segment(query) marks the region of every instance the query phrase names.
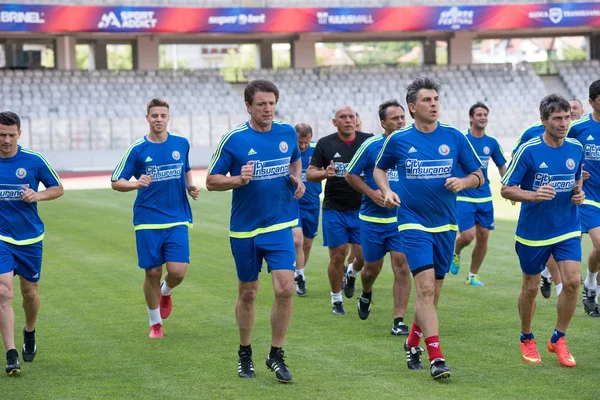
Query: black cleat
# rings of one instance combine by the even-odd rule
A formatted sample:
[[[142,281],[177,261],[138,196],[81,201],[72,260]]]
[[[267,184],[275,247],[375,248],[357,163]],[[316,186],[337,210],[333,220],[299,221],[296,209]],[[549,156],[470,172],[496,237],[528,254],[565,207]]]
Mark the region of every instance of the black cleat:
[[[344,294],[347,298],[352,298],[355,292],[356,288],[355,284],[356,280],[356,277],[352,277],[347,274],[346,274],[343,288]]]
[[[300,275],[294,278],[295,281],[296,291],[297,294],[302,297],[306,296],[307,292],[306,287],[306,282],[303,277],[304,276]]]
[[[395,336],[408,336],[409,334],[409,330],[407,326],[402,322],[398,324],[394,324],[391,329],[391,334]]]
[[[7,351],[6,355],[7,361],[7,365],[5,369],[6,373],[10,376],[12,376],[20,374],[21,370],[20,369],[20,365],[18,357],[18,353],[16,349],[12,349],[8,351]]]
[[[432,361],[430,369],[431,375],[433,379],[440,379],[449,378],[451,374],[450,369],[446,365],[444,358],[437,358]]]
[[[405,341],[404,345],[404,349],[406,353],[407,361],[407,365],[408,369],[415,370],[421,370],[422,368],[421,358],[420,356],[424,349],[420,347],[412,347],[411,349]]]
[[[365,320],[369,317],[372,303],[372,299],[364,298],[361,293],[361,296],[359,296],[357,308],[359,317],[361,320]]]
[[[588,315],[593,318],[600,318],[600,307],[597,303],[595,310],[589,313]]]
[[[345,315],[346,313],[344,307],[343,302],[337,301],[339,302],[334,302],[332,305],[332,311],[334,315]]]
[[[238,376],[241,378],[255,378],[255,373],[252,359],[251,354],[245,351],[238,351],[239,356],[238,367]]]
[[[267,358],[266,363],[267,368],[275,372],[277,380],[282,383],[287,383],[292,381],[292,375],[284,361],[285,358],[283,349],[279,349],[276,354],[275,358]]]
[[[549,298],[551,294],[551,279],[546,279],[546,278],[542,276],[541,278],[540,287],[540,291],[543,297],[545,298]]]
[[[588,314],[589,314],[595,311],[598,306],[595,299],[596,298],[596,294],[595,290],[591,290],[591,294],[584,296],[583,301],[584,311]]]
[[[37,351],[36,341],[35,334],[35,329],[31,332],[26,332],[26,328],[23,328],[23,334],[24,344],[22,350],[22,357],[25,362],[29,362],[33,361],[36,355]]]

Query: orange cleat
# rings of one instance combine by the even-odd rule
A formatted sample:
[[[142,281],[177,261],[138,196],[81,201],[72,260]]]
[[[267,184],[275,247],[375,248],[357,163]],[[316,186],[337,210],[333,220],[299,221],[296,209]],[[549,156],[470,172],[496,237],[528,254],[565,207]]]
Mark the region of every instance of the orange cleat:
[[[157,324],[151,326],[150,329],[149,338],[162,338],[163,336],[162,324],[157,323]]]
[[[542,361],[541,357],[537,349],[535,339],[529,339],[520,343],[523,358],[525,362],[532,363],[541,363]]]
[[[577,365],[575,360],[569,351],[566,346],[566,342],[565,337],[561,337],[557,342],[553,344],[549,339],[547,347],[550,353],[554,353],[557,355],[559,363],[566,367],[573,367]]]

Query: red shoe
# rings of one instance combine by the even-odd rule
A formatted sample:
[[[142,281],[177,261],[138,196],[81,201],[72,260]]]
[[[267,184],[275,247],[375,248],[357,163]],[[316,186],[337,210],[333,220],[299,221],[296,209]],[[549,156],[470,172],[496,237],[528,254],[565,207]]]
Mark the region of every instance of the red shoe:
[[[167,319],[169,316],[172,310],[172,296],[170,295],[167,296],[161,295],[160,306],[160,315],[162,319]]]
[[[569,351],[566,346],[566,342],[565,337],[561,337],[557,342],[553,344],[549,339],[547,346],[549,353],[556,353],[558,360],[563,366],[568,367],[573,367],[577,365],[575,360]]]
[[[151,326],[150,329],[149,338],[162,338],[163,336],[162,324],[157,323],[157,324]]]
[[[532,363],[541,363],[542,361],[541,357],[537,349],[535,339],[529,339],[520,343],[523,358],[525,362]]]

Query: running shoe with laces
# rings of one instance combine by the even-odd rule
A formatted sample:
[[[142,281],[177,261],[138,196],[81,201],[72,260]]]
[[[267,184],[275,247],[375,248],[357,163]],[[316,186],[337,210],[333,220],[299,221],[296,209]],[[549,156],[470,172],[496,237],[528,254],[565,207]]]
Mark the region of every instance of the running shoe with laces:
[[[551,294],[551,278],[546,278],[543,276],[541,277],[540,286],[540,291],[543,297],[545,298],[549,298]]]
[[[22,357],[25,362],[29,362],[33,361],[36,355],[37,351],[35,332],[35,328],[32,332],[26,332],[26,328],[24,326],[23,331],[23,338],[24,342],[22,350]]]
[[[300,275],[294,278],[295,282],[296,292],[300,297],[302,297],[306,296],[307,292],[306,287],[306,282],[303,276],[301,275]]]
[[[372,298],[367,298],[362,296],[362,292],[358,300],[358,304],[357,306],[359,318],[362,320],[366,320],[369,317],[372,303]]]
[[[158,323],[156,324],[155,324],[150,327],[150,331],[148,337],[151,338],[161,338],[163,337],[163,333],[162,324]]]
[[[481,282],[478,276],[479,275],[475,275],[471,277],[467,277],[465,281],[465,284],[473,286],[481,287],[486,285],[482,282]]]
[[[576,362],[566,346],[566,341],[564,335],[556,343],[552,343],[549,339],[547,346],[549,353],[554,353],[557,355],[559,363],[566,367],[572,367],[576,366]]]
[[[277,380],[282,383],[287,383],[292,381],[292,375],[287,366],[285,362],[285,358],[283,349],[279,349],[276,354],[274,358],[267,358],[266,363],[267,368],[275,372]]]
[[[409,334],[409,328],[402,322],[393,325],[391,329],[391,335],[398,336],[408,336]]]
[[[347,298],[352,298],[355,292],[356,288],[355,284],[356,280],[356,277],[353,277],[346,273],[345,277],[344,284],[343,288],[344,294]]]
[[[334,302],[332,305],[332,311],[334,315],[345,315],[346,313],[345,311],[343,302],[339,301],[338,302]]]
[[[406,355],[407,361],[407,365],[408,369],[414,370],[418,370],[422,369],[421,357],[421,353],[423,353],[424,349],[420,347],[412,347],[412,348],[408,346],[407,342],[404,343],[404,348]]]
[[[589,294],[587,290],[586,291],[586,296],[584,296],[583,301],[584,311],[588,314],[594,312],[598,304],[596,302],[596,294],[595,290],[592,290]]]
[[[450,268],[450,272],[454,275],[457,275],[460,269],[460,262],[461,256],[459,255],[454,254]]]
[[[437,358],[431,361],[430,371],[432,378],[436,380],[441,379],[449,378],[451,375],[451,371],[445,362],[445,359],[441,358]]]
[[[530,363],[541,363],[542,361],[541,357],[537,349],[535,339],[527,339],[529,340],[521,341],[520,345],[524,361]]]
[[[20,365],[18,357],[18,353],[16,349],[12,349],[6,352],[7,365],[5,369],[6,373],[10,376],[12,376],[20,374]]]
[[[251,354],[245,351],[239,350],[238,353],[239,358],[238,363],[238,376],[241,378],[255,378],[255,373],[252,359]]]

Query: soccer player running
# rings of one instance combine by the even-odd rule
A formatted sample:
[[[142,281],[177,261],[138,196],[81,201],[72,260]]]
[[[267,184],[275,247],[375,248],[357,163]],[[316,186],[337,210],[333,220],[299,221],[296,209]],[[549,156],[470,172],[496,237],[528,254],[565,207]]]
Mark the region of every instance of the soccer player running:
[[[42,241],[44,237],[44,225],[38,214],[37,202],[53,200],[63,195],[64,191],[58,175],[42,155],[17,144],[21,134],[21,122],[18,115],[9,111],[0,112],[0,295],[0,331],[6,350],[7,365],[5,371],[10,376],[20,374],[21,369],[15,343],[13,300],[13,276],[19,274],[22,300],[26,323],[23,329],[23,339],[22,356],[24,361],[32,362],[37,352],[35,330],[40,302],[38,287],[42,264]],[[45,186],[46,190],[39,190],[40,182]]]
[[[362,203],[359,214],[361,241],[365,265],[361,272],[362,293],[358,300],[358,314],[361,319],[366,320],[370,313],[372,301],[372,290],[374,283],[382,269],[385,254],[389,251],[394,278],[393,290],[394,300],[394,320],[391,331],[391,335],[408,335],[408,329],[404,322],[405,315],[411,288],[410,271],[403,250],[397,223],[397,208],[388,208],[384,206],[383,197],[374,180],[373,175],[376,160],[386,138],[394,132],[405,126],[405,109],[395,100],[388,100],[380,105],[378,110],[379,116],[384,133],[373,137],[364,142],[350,162],[346,176],[346,181],[357,191],[363,194]],[[393,191],[398,192],[398,175],[396,169],[389,169],[388,174],[388,180]]]
[[[570,101],[569,99],[570,109],[571,120],[572,122],[576,121],[582,117],[584,113],[584,111],[582,103],[577,99],[571,99]]]
[[[563,289],[557,304],[557,323],[547,346],[549,353],[556,353],[559,361],[563,366],[574,367],[576,363],[566,346],[565,333],[576,308],[581,257],[580,220],[578,206],[584,202],[585,195],[581,188],[581,169],[583,158],[582,145],[574,139],[566,138],[570,120],[570,109],[568,101],[555,94],[544,97],[540,104],[540,116],[545,129],[544,134],[527,142],[517,151],[502,181],[501,193],[504,198],[522,203],[516,233],[516,249],[522,272],[522,287],[518,302],[521,325],[520,345],[524,361],[532,363],[542,362],[532,330],[532,323],[540,274],[551,254],[558,263],[563,281]]]
[[[313,134],[312,129],[309,124],[301,123],[295,126],[297,137],[298,146],[301,153],[302,167],[302,180],[306,189],[304,195],[298,200],[299,206],[299,223],[297,227],[293,229],[296,254],[296,264],[295,279],[296,293],[301,297],[307,295],[306,282],[304,270],[308,261],[313,242],[318,232],[318,225],[320,210],[320,195],[322,191],[322,186],[320,182],[316,183],[306,181],[306,171],[317,143],[311,141]]]
[[[294,199],[300,199],[306,189],[302,181],[302,163],[295,130],[291,125],[273,120],[279,95],[278,89],[272,82],[265,80],[255,80],[248,83],[244,91],[245,104],[251,119],[223,136],[210,162],[206,184],[209,191],[233,191],[230,225],[230,243],[239,281],[236,314],[240,339],[238,366],[238,377],[243,378],[255,378],[252,356],[251,336],[254,319],[254,306],[259,284],[258,280],[264,258],[272,277],[275,298],[271,313],[272,344],[266,363],[267,367],[273,371],[280,382],[292,381],[292,375],[284,360],[283,344],[292,314],[295,263],[296,259],[292,229],[298,224],[298,206]]]
[[[112,174],[111,185],[114,190],[121,192],[138,191],[133,208],[133,222],[135,233],[139,268],[143,269],[145,273],[143,288],[148,310],[150,327],[149,338],[163,338],[163,320],[168,318],[172,310],[172,290],[183,282],[190,259],[188,228],[192,226],[192,214],[187,194],[196,200],[200,191],[198,187],[194,186],[189,160],[190,145],[187,139],[168,133],[167,126],[170,118],[169,105],[167,101],[155,98],[148,102],[146,120],[149,126],[149,133],[132,144],[127,150]],[[167,272],[162,283],[163,264],[166,264]],[[130,181],[133,176],[136,180]]]
[[[470,271],[465,281],[466,285],[479,286],[484,286],[484,283],[480,281],[478,273],[487,252],[489,235],[490,231],[494,229],[494,213],[492,196],[487,172],[490,158],[498,168],[501,178],[506,173],[506,161],[501,147],[496,139],[486,134],[485,130],[488,122],[489,109],[485,104],[478,102],[471,106],[469,110],[470,127],[465,135],[475,150],[482,163],[482,172],[486,183],[479,188],[464,190],[457,198],[458,226],[460,232],[456,239],[453,259],[450,270],[454,275],[458,274],[460,267],[460,259],[462,250],[476,238],[475,246],[473,250]]]
[[[363,267],[364,263],[360,242],[359,211],[361,204],[361,194],[353,189],[345,180],[348,165],[359,148],[372,135],[356,131],[356,114],[350,106],[341,106],[335,112],[333,125],[337,128],[337,132],[322,138],[318,141],[311,160],[310,165],[306,172],[307,182],[319,182],[326,179],[325,194],[323,205],[322,222],[324,245],[329,248],[330,261],[328,267],[328,272],[331,290],[332,311],[334,315],[345,315],[345,311],[341,292],[343,286],[346,297],[350,298],[354,295],[356,278]],[[348,243],[351,247],[351,253],[356,261],[348,266],[347,275],[344,274],[344,264]]]
[[[592,107],[593,112],[572,123],[568,132],[568,136],[579,141],[584,146],[585,169],[589,171],[589,178],[583,181],[583,190],[586,194],[586,198],[580,209],[582,232],[588,234],[592,240],[593,246],[588,258],[588,269],[584,284],[583,306],[586,313],[593,317],[600,317],[600,309],[598,305],[598,295],[600,291],[598,285],[598,271],[600,271],[600,80],[596,80],[589,86],[589,103]]]
[[[440,85],[432,79],[427,77],[416,79],[407,86],[406,101],[414,124],[395,133],[387,138],[377,160],[374,175],[375,181],[382,193],[386,207],[398,207],[398,229],[401,233],[403,250],[414,278],[416,291],[415,317],[405,347],[408,369],[422,369],[420,355],[423,349],[419,347],[421,336],[424,336],[430,362],[430,374],[435,379],[450,377],[451,371],[447,366],[441,349],[438,328],[437,306],[444,278],[451,263],[457,228],[456,193],[466,189],[482,186],[485,180],[480,169],[481,162],[464,134],[449,125],[438,122]],[[399,182],[399,193],[391,190],[386,171],[397,167]],[[456,177],[459,167],[467,175],[461,178]]]

